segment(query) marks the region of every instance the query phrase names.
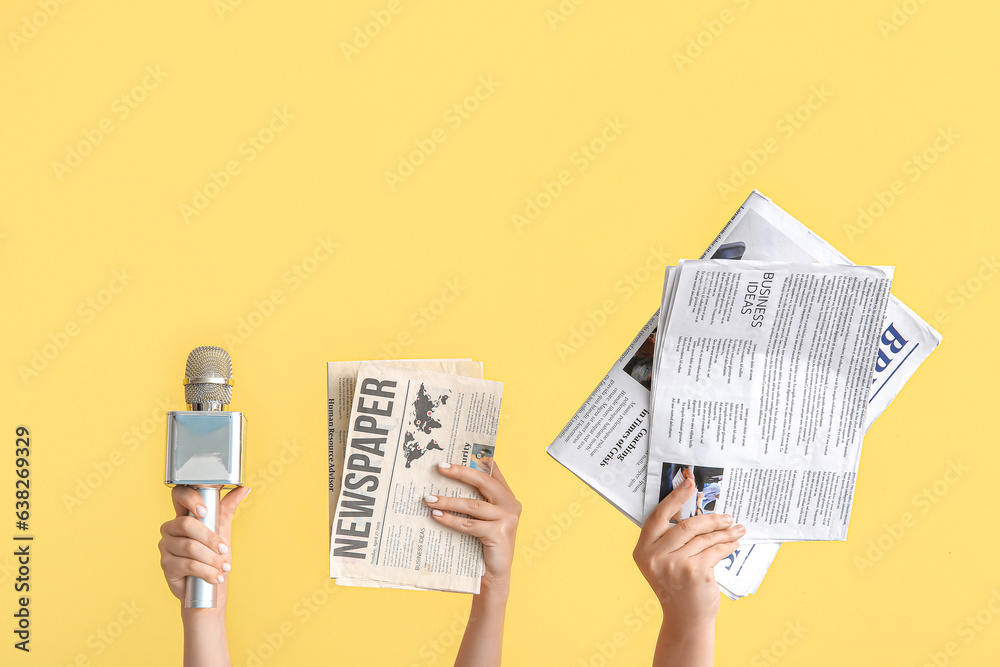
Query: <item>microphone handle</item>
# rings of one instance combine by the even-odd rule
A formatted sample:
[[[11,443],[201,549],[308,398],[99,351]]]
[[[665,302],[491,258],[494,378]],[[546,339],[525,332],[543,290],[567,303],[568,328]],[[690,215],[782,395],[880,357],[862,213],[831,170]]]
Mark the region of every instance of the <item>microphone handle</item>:
[[[217,604],[217,585],[211,584],[200,578],[188,575],[186,579],[186,584],[184,608],[215,608]],[[220,487],[214,486],[206,486],[204,487],[194,487],[199,494],[207,510],[206,517],[198,517],[191,513],[213,532],[218,533],[220,506]]]

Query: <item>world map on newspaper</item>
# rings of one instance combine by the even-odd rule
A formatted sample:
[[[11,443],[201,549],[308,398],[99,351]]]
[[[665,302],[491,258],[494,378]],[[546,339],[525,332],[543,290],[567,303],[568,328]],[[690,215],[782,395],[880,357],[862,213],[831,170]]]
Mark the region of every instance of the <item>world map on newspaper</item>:
[[[430,435],[432,430],[439,429],[442,425],[440,421],[435,418],[435,410],[441,406],[446,404],[449,397],[447,393],[439,396],[436,401],[427,391],[422,382],[412,405],[413,409],[412,423],[416,428],[418,433]],[[404,433],[403,451],[406,461],[405,467],[410,468],[412,462],[422,457],[429,450],[444,450],[433,437],[425,445],[421,445],[414,433],[408,430]]]

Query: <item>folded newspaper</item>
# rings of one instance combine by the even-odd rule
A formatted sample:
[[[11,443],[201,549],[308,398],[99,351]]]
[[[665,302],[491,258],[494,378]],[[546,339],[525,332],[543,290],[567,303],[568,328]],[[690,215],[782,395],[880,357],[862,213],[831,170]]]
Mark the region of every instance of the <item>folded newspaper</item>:
[[[330,572],[340,585],[410,588],[478,593],[483,569],[482,544],[477,538],[451,530],[434,521],[422,499],[427,495],[480,498],[476,490],[438,474],[437,463],[446,462],[470,466],[491,473],[503,384],[481,379],[482,365],[468,360],[400,362],[345,362],[328,364],[330,475],[330,494],[337,497],[331,509],[330,542]],[[427,368],[449,370],[453,373],[433,372]]]
[[[860,455],[869,382],[875,365],[892,275],[890,267],[807,264],[768,261],[686,260],[668,269],[654,350],[649,449],[643,515],[648,516],[664,496],[688,476],[696,482],[697,494],[676,518],[683,519],[703,512],[727,512],[747,528],[745,539],[778,541],[845,539]]]
[[[642,522],[648,466],[650,414],[650,394],[659,311],[655,312],[547,450],[551,455],[639,526]],[[851,265],[850,260],[759,192],[754,190],[707,249],[701,258],[759,260]],[[863,428],[866,432],[942,339],[939,334],[890,293],[868,398]],[[741,549],[716,567],[716,577],[724,593],[735,599],[756,592],[778,550],[779,543],[754,543],[743,539]]]

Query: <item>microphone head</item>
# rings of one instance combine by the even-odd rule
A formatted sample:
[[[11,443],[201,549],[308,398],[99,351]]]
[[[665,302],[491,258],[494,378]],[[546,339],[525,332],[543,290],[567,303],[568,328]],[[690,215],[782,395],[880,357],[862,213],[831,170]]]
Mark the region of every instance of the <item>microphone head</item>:
[[[231,357],[223,348],[215,346],[204,346],[193,349],[187,359],[185,379],[185,398],[188,405],[219,403],[225,406],[231,402],[233,373]]]

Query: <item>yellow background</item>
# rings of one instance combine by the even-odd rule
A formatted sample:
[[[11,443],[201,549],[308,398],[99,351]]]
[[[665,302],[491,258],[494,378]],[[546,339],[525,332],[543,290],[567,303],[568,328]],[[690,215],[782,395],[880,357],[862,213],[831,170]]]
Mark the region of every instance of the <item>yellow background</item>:
[[[993,568],[1000,543],[994,525],[996,346],[995,225],[997,10],[995,3],[716,1],[706,3],[565,1],[484,3],[401,0],[367,43],[358,36],[390,3],[219,2],[158,3],[9,0],[0,13],[0,146],[0,278],[3,282],[2,543],[13,545],[14,427],[32,429],[32,653],[13,650],[13,546],[0,548],[1,663],[10,664],[176,665],[181,658],[178,606],[161,578],[156,543],[172,508],[163,480],[163,412],[184,407],[181,381],[186,354],[196,345],[223,344],[233,356],[237,384],[233,406],[249,415],[248,477],[255,490],[236,521],[229,625],[233,659],[240,666],[263,651],[267,664],[438,665],[452,661],[468,598],[451,594],[323,588],[327,580],[325,361],[379,357],[473,357],[506,386],[498,461],[525,506],[504,643],[510,665],[648,664],[659,622],[634,614],[653,597],[630,558],[638,530],[543,451],[658,305],[662,260],[699,256],[754,186],[858,262],[896,265],[894,293],[942,331],[945,340],[867,436],[849,541],[783,548],[756,597],[722,605],[718,626],[718,665],[923,665],[955,641],[948,665],[987,665],[998,652],[998,622],[964,634],[959,625],[985,607],[1000,584]],[[531,223],[518,229],[512,218],[566,169],[572,180]],[[444,141],[392,190],[384,175],[436,132]],[[232,160],[240,170],[196,216],[181,211]],[[614,309],[572,355],[556,349],[609,299]],[[958,136],[914,182],[905,169],[949,127]],[[578,153],[611,121],[623,129],[582,172]],[[871,209],[897,179],[905,189],[865,230],[857,226],[859,207]],[[913,498],[936,482],[946,490],[923,512]],[[309,262],[320,238],[340,245],[326,261]],[[970,468],[954,485],[940,481],[952,460]],[[454,104],[476,107],[457,127],[445,115]],[[69,172],[54,165],[76,149],[87,153]],[[878,542],[889,546],[869,568],[857,564]],[[890,529],[908,511],[916,520],[897,540]],[[295,116],[268,138],[274,109]],[[248,135],[273,139],[249,161]],[[21,375],[44,350],[51,356],[36,375]],[[449,280],[460,285],[457,299],[440,308]],[[116,632],[119,617],[131,622],[109,645],[97,633]],[[815,86],[830,98],[805,108]],[[806,628],[792,645],[786,624]],[[241,319],[257,323],[236,342]],[[132,276],[117,294],[114,272]],[[789,136],[787,113],[804,119]],[[112,130],[87,146],[102,122]],[[421,307],[438,313],[421,327]],[[296,284],[294,268],[314,270]]]

